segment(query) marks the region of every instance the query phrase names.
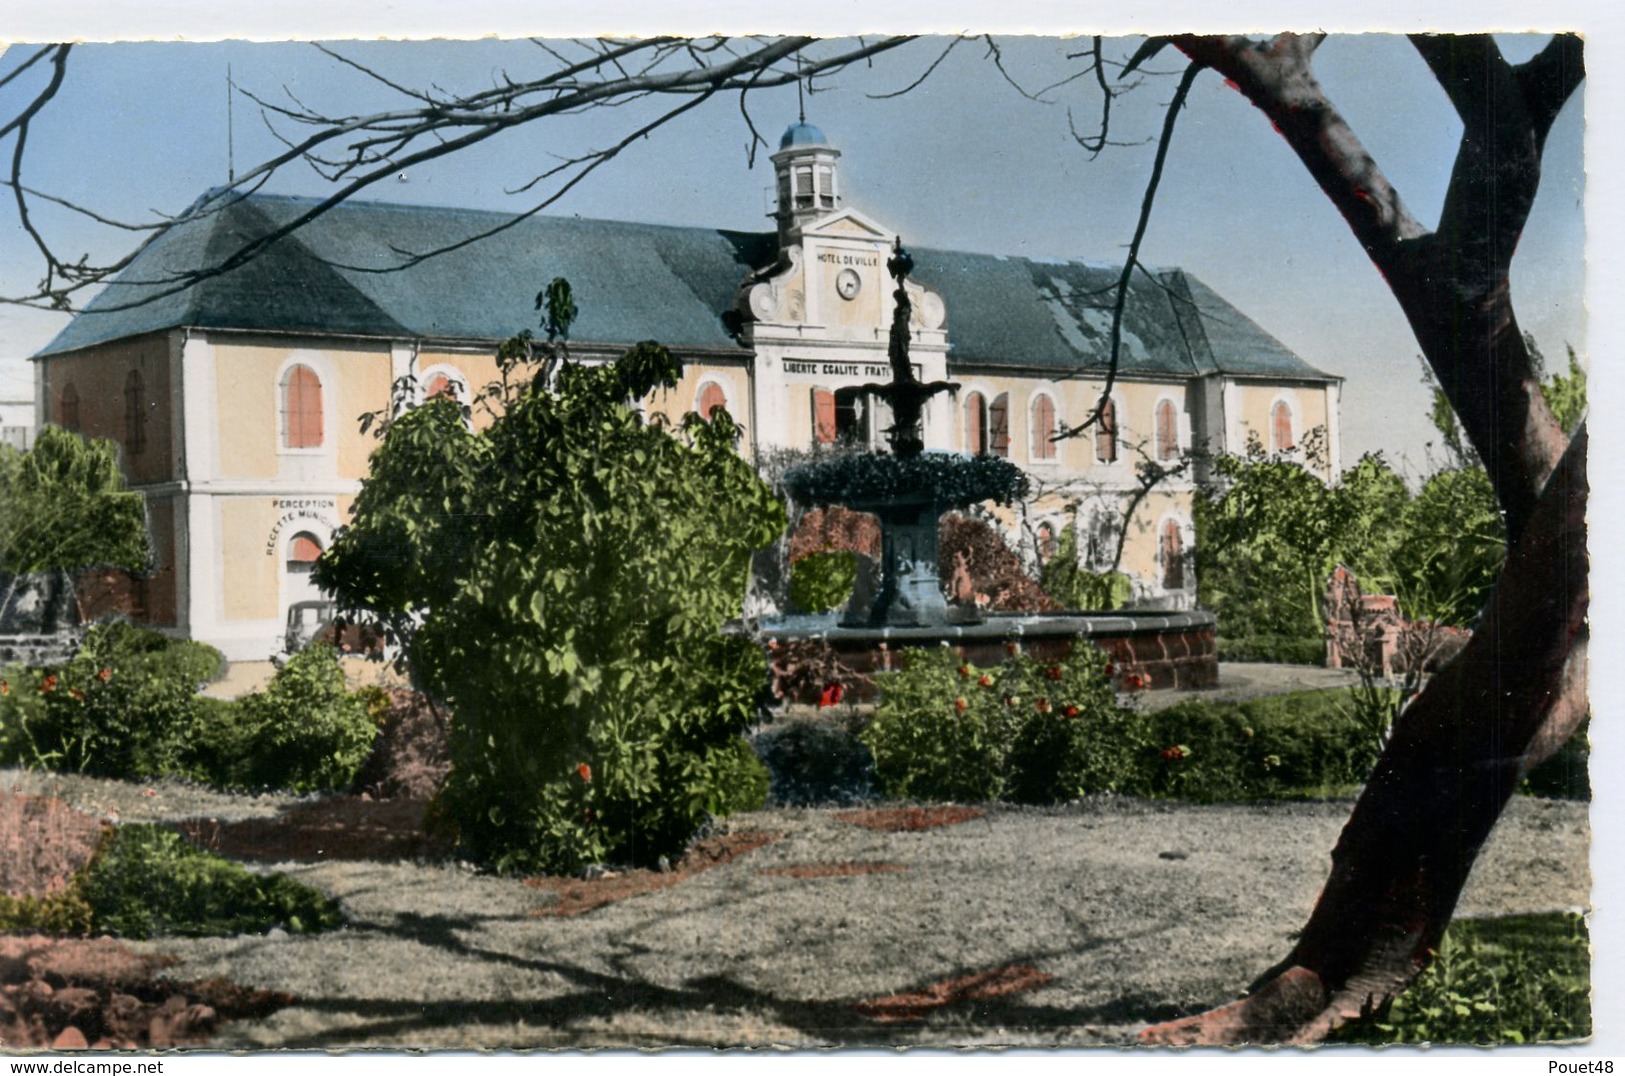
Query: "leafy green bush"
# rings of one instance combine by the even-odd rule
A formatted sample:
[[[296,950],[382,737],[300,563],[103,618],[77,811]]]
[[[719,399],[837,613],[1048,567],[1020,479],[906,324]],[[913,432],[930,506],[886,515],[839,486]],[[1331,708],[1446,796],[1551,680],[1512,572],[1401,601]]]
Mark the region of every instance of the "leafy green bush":
[[[849,551],[828,551],[809,554],[795,561],[790,568],[789,598],[797,608],[810,612],[819,613],[835,609],[844,603],[851,594],[857,571],[857,556]]]
[[[74,660],[56,669],[9,669],[0,698],[0,761],[127,779],[169,776],[201,781],[220,787],[280,788],[299,792],[348,787],[377,734],[371,695],[347,692],[335,650],[323,644],[306,648],[275,675],[266,690],[233,702],[196,695],[198,687],[217,676],[224,659],[214,648],[120,623],[92,627]]]
[[[26,671],[0,701],[0,721],[17,730],[2,737],[9,761],[118,778],[136,778],[166,775],[197,776],[187,760],[192,744],[193,701],[197,688],[220,673],[223,655],[205,644],[172,640],[159,633],[116,622],[92,627],[72,661],[58,668]]]
[[[1305,637],[1300,636],[1256,635],[1228,636],[1221,634],[1218,640],[1219,661],[1242,663],[1272,663],[1323,666],[1326,658],[1326,641],[1319,636]]]
[[[217,783],[239,787],[284,789],[299,792],[348,788],[367,757],[378,734],[382,710],[373,694],[347,691],[336,649],[326,644],[312,644],[293,657],[273,678],[264,691],[237,700],[234,707],[211,706],[207,713],[218,726],[236,723],[236,729],[222,729],[223,741],[233,745],[233,754],[221,760],[221,770],[212,774]]]
[[[259,876],[238,865],[200,850],[177,833],[154,825],[121,825],[83,875],[83,895],[92,909],[95,929],[124,937],[145,938],[160,934],[204,936],[263,932],[277,926],[293,932],[314,932],[337,926],[342,921],[335,902],[310,888],[281,875]]]
[[[1582,915],[1561,913],[1482,920],[1457,920],[1446,930],[1433,963],[1409,988],[1382,1009],[1337,1030],[1329,1041],[1366,1044],[1411,1043],[1505,1045],[1582,1039],[1592,1034],[1589,937]]]
[[[1041,578],[1042,589],[1062,608],[1072,610],[1108,610],[1120,608],[1132,597],[1132,584],[1128,576],[1121,572],[1091,572],[1080,566],[1077,524],[1070,522],[1063,529],[1054,553],[1044,565]]]
[[[1301,692],[1232,703],[1192,699],[1148,715],[1150,742],[1140,758],[1149,791],[1154,795],[1204,802],[1216,802],[1333,794],[1363,784],[1373,760],[1368,733],[1350,709],[1347,689]]]
[[[468,431],[454,405],[434,401],[393,421],[356,503],[353,523],[318,562],[317,577],[349,607],[369,610],[388,623],[417,623],[407,649],[420,686],[452,706],[451,770],[436,808],[472,853],[505,871],[571,871],[593,862],[655,863],[662,855],[677,855],[709,814],[754,801],[765,783],[761,769],[742,765],[741,739],[767,681],[765,655],[750,641],[720,634],[725,621],[741,612],[752,552],[772,542],[786,523],[782,507],[734,447],[739,430],[723,410],[708,419],[690,414],[679,433],[648,424],[626,402],[676,384],[681,364],[658,343],[637,344],[612,364],[584,366],[557,355],[557,381],[512,374],[538,352],[532,341],[519,341],[498,354],[505,384],[493,387],[500,416],[483,432]]]
[[[53,934],[88,935],[94,930],[94,912],[85,898],[82,877],[76,876],[65,889],[43,896],[14,896],[0,892],[0,931],[33,932]]]
[[[1145,732],[1144,719],[1118,706],[1109,683],[1106,655],[1092,646],[1077,646],[1063,662],[1045,662],[1019,653],[992,670],[963,664],[948,648],[905,652],[903,670],[876,678],[884,697],[862,739],[873,752],[876,773],[890,797],[972,801],[1008,799],[1035,803],[1056,802],[1094,791],[1133,790],[1138,782],[1136,767]]]
[[[794,720],[756,733],[751,744],[771,775],[770,794],[774,803],[796,806],[830,803],[852,803],[871,799],[877,794],[872,753],[860,738],[861,724],[851,719]]]

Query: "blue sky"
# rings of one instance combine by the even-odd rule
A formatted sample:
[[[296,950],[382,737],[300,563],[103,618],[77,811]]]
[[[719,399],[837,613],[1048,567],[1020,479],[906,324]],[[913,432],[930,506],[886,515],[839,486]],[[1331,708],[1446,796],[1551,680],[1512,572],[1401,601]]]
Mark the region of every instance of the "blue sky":
[[[922,85],[901,97],[875,98],[908,85],[937,58],[947,39],[920,41],[815,87],[806,112],[841,149],[846,199],[919,245],[1034,256],[1117,261],[1130,237],[1152,156],[1151,144],[1110,148],[1093,160],[1070,138],[1068,116],[1083,130],[1093,124],[1097,98],[1086,81],[1034,103],[1006,83],[976,40],[959,45]],[[1266,122],[1216,75],[1200,77],[1180,126],[1142,254],[1152,264],[1182,266],[1206,281],[1313,364],[1346,377],[1344,455],[1379,449],[1413,473],[1427,467],[1427,397],[1414,342],[1391,297],[1339,218]],[[390,106],[399,98],[304,43],[127,43],[81,45],[72,56],[66,87],[35,124],[25,179],[120,219],[178,211],[228,172],[227,67],[239,85],[269,99],[345,114]],[[748,229],[763,228],[770,169],[762,155],[748,168],[747,129],[736,102],[717,100],[661,129],[559,201],[549,212]],[[1459,128],[1447,102],[1402,36],[1354,35],[1331,38],[1316,56],[1321,79],[1419,218],[1435,219]],[[1552,133],[1541,196],[1513,271],[1520,320],[1557,364],[1570,342],[1585,354],[1582,100],[1575,98]],[[641,113],[635,106],[534,125],[371,190],[372,198],[516,210],[532,206],[537,195],[508,193],[557,158],[608,142]],[[542,55],[529,41],[371,43],[334,46],[402,81],[485,87],[502,71],[525,72]],[[1077,39],[1000,37],[1005,68],[1034,90],[1076,70]],[[1114,107],[1114,136],[1141,144],[1155,133],[1175,79],[1153,76]],[[0,361],[20,359],[42,345],[64,320],[56,315],[0,307]],[[41,221],[64,249],[114,257],[130,245],[128,234],[94,229],[47,209]],[[41,275],[9,206],[0,211],[0,283],[15,290]],[[254,106],[238,97],[230,144],[239,169],[278,148]],[[754,96],[749,111],[772,140],[797,113],[793,88]],[[322,194],[326,184],[308,170],[290,169],[267,189]],[[11,110],[31,86],[26,78],[0,92],[0,109]],[[1520,59],[1543,39],[1505,39],[1508,54]],[[0,58],[0,73],[12,69],[30,51],[18,46]],[[1151,69],[1178,71],[1171,53]]]

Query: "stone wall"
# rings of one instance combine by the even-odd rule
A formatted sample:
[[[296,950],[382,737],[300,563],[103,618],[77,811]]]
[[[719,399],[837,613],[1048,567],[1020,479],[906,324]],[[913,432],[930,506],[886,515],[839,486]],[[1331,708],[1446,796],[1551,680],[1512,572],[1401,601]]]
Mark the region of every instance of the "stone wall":
[[[68,660],[76,652],[81,632],[81,623],[74,581],[69,573],[60,571],[17,576],[0,575],[0,664],[20,663],[34,665],[54,664]]]

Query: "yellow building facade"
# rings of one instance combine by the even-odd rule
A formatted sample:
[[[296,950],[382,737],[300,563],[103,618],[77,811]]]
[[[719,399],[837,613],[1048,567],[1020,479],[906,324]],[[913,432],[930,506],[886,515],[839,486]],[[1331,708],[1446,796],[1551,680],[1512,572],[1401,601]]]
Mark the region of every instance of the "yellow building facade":
[[[342,204],[239,268],[166,291],[164,275],[198,269],[212,245],[266,231],[309,206],[305,200],[256,195],[165,235],[36,357],[37,418],[118,442],[126,477],[145,494],[158,563],[132,587],[125,610],[138,620],[218,646],[233,660],[263,659],[278,649],[290,606],[318,599],[309,567],[347,518],[377,440],[358,420],[450,388],[466,401],[497,377],[495,346],[529,321],[537,288],[556,276],[569,280],[581,311],[569,343],[576,358],[595,362],[645,338],[662,341],[685,361],[681,383],[642,405],[672,420],[723,405],[744,430],[741,450],[764,463],[829,445],[879,445],[890,417],[853,390],[890,377],[886,352],[896,286],[885,270],[897,233],[841,197],[838,150],[812,125],[792,125],[774,158],[779,194],[774,231],[760,233],[534,217],[478,243],[390,272],[399,251],[451,248],[502,219],[495,214],[372,203]],[[959,391],[929,403],[923,429],[928,451],[1002,454],[1032,476],[1031,501],[997,515],[1014,547],[1041,558],[1067,524],[1076,524],[1089,568],[1117,566],[1132,578],[1137,605],[1184,609],[1194,603],[1192,488],[1200,454],[1243,451],[1249,439],[1292,454],[1317,430],[1325,478],[1337,474],[1339,380],[1312,368],[1196,279],[1175,269],[1137,275],[1127,300],[1109,425],[1057,440],[1094,410],[1106,386],[1115,267],[913,248],[911,359],[921,380],[952,379]],[[1124,520],[1144,460],[1178,471],[1151,489]],[[470,422],[482,430],[491,416],[476,405]]]

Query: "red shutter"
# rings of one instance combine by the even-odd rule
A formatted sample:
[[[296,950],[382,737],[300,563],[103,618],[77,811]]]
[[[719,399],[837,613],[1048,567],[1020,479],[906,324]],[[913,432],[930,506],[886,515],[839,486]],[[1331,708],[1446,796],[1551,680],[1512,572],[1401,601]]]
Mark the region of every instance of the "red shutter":
[[[288,448],[320,448],[324,438],[321,383],[314,371],[304,366],[295,366],[288,372],[284,387],[284,409],[285,443]]]
[[[812,395],[814,426],[814,439],[817,444],[834,444],[837,438],[836,400],[833,393],[824,389],[812,389]]]
[[[972,392],[966,397],[965,412],[965,446],[968,453],[974,456],[983,455],[987,450],[987,407],[985,398],[980,393]]]
[[[698,410],[703,418],[711,419],[715,410],[726,408],[726,397],[720,386],[714,383],[708,383],[701,392]]]
[[[1272,413],[1272,437],[1275,451],[1289,451],[1295,447],[1293,435],[1291,410],[1283,400],[1275,404]]]
[[[1033,436],[1032,455],[1034,459],[1049,460],[1055,457],[1055,443],[1051,439],[1055,432],[1055,416],[1053,400],[1047,395],[1039,395],[1035,400],[1033,408]]]
[[[1159,460],[1171,459],[1178,454],[1177,417],[1172,401],[1165,400],[1159,403],[1157,413],[1157,451]]]
[[[1115,462],[1117,458],[1117,427],[1114,402],[1108,400],[1101,410],[1096,428],[1095,443],[1097,461],[1105,463]]]
[[[307,533],[302,533],[295,536],[290,546],[288,561],[290,568],[297,567],[307,568],[321,556],[322,548],[315,538]]]

